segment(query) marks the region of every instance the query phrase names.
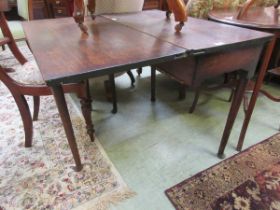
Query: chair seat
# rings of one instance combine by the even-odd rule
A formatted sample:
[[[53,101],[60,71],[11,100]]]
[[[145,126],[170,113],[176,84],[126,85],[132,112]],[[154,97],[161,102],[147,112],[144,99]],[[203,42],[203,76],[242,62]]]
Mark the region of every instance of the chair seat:
[[[22,26],[21,21],[8,21],[8,25],[11,32],[12,33],[15,40],[21,39],[25,39],[25,36],[24,31]],[[0,38],[3,38],[3,35],[1,31],[0,32]]]
[[[16,81],[27,85],[45,85],[45,83],[41,75],[40,71],[36,62],[34,61],[29,61],[23,65],[18,67],[14,72],[9,73],[9,76]]]

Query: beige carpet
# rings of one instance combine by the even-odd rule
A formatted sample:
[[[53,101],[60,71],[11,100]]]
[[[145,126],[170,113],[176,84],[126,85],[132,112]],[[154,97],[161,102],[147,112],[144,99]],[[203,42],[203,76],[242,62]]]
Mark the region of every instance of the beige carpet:
[[[33,148],[24,148],[24,133],[21,119],[14,101],[7,88],[0,81],[0,209],[57,209],[61,210],[72,209],[105,209],[109,208],[111,204],[115,204],[134,195],[129,189],[120,176],[104,152],[97,139],[93,144],[86,133],[82,116],[79,110],[74,104],[70,96],[66,96],[82,162],[85,166],[81,172],[74,172],[71,167],[75,165],[68,145],[57,109],[52,96],[46,97],[42,97],[38,122],[34,122],[34,129]],[[0,65],[18,68],[18,64],[8,50],[0,53]],[[21,49],[29,60],[34,59],[28,49],[25,45],[21,45]],[[32,98],[28,98],[28,103],[32,102]]]

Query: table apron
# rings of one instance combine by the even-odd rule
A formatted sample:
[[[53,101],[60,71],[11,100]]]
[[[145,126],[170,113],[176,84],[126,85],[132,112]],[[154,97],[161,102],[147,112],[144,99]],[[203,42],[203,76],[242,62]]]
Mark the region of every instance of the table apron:
[[[264,46],[251,46],[237,49],[229,50],[222,52],[218,52],[204,55],[192,56],[179,60],[164,63],[156,65],[156,68],[172,77],[176,80],[185,85],[195,88],[201,85],[201,83],[205,80],[222,74],[231,72],[242,69],[243,70],[248,71],[248,78],[250,78],[254,75],[262,50]]]

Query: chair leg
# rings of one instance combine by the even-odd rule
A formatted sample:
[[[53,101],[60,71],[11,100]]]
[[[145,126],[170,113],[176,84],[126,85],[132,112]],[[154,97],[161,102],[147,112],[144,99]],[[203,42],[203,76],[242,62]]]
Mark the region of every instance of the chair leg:
[[[179,84],[179,100],[182,100],[186,98],[186,86],[182,84]]]
[[[137,69],[138,76],[140,76],[142,73],[142,67],[141,67]]]
[[[11,51],[16,58],[19,62],[21,64],[23,64],[27,62],[26,58],[25,58],[19,50],[16,44],[17,43],[12,42],[14,43],[9,43],[8,45]]]
[[[228,100],[228,102],[231,102],[234,96],[235,90],[235,88],[231,88],[231,92],[230,96]]]
[[[200,94],[200,89],[198,89],[195,91],[195,95],[192,105],[189,110],[189,113],[193,113],[196,107]]]
[[[135,81],[135,79],[133,74],[130,69],[128,72],[127,70],[127,73],[130,78],[131,82],[131,86],[134,87]]]
[[[248,97],[246,91],[245,92],[243,98],[243,108],[245,115],[248,109],[249,104]]]
[[[30,45],[27,39],[25,41],[30,51],[32,52],[31,47],[30,49]]]
[[[6,48],[5,45],[2,45],[2,49],[4,52]]]
[[[114,74],[110,74],[109,77],[109,82],[111,86],[112,96],[113,109],[112,112],[113,114],[117,113],[118,108],[117,107],[117,100],[116,91],[115,82],[115,78]]]
[[[151,102],[155,102],[156,100],[156,69],[153,65],[151,68]]]
[[[28,104],[24,96],[22,95],[13,94],[13,96],[20,112],[23,123],[25,135],[25,147],[31,147],[32,145],[33,130],[33,126],[32,119]]]
[[[34,103],[33,110],[33,121],[37,121],[38,119],[39,110],[40,106],[40,97],[38,96],[33,96],[33,105]]]

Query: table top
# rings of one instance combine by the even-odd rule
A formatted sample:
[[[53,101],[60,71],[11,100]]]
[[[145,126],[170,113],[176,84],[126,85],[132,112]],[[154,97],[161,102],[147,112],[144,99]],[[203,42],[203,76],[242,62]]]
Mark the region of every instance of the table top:
[[[43,20],[37,20],[23,23],[24,30],[37,63],[44,79],[50,85],[54,85],[61,82],[65,83],[76,82],[91,77],[100,76],[119,71],[123,71],[138,67],[160,62],[171,60],[185,53],[185,49],[175,46],[167,42],[164,42],[153,37],[121,25],[102,17],[97,17],[94,21],[88,17],[85,22],[89,29],[88,36],[81,34],[80,30],[71,17],[66,18]]]
[[[241,19],[237,19],[238,10],[234,9],[226,9],[214,10],[210,12],[209,13],[209,19],[214,20],[220,22],[243,27],[255,29],[272,30],[279,30],[280,28],[280,14],[279,10],[274,8],[275,7],[253,7],[248,10],[248,11]]]
[[[171,20],[166,20],[164,12],[154,10],[131,14],[106,16],[104,17],[98,16],[94,21],[87,17],[85,23],[89,29],[89,36],[81,35],[80,30],[71,18],[66,18],[46,20],[39,20],[27,22],[23,24],[25,32],[34,55],[44,79],[48,85],[54,85],[62,83],[76,82],[90,77],[99,76],[115,72],[128,70],[137,67],[159,63],[180,58],[190,54],[211,52],[221,50],[253,44],[260,45],[272,38],[272,35],[265,33],[231,26],[198,19],[190,18],[180,33],[174,32],[175,21],[171,17]]]
[[[135,14],[111,15],[105,15],[105,17],[123,24],[135,29],[146,33],[173,44],[184,48],[192,52],[201,51],[209,52],[218,51],[227,47],[236,45],[240,46],[243,44],[249,44],[253,42],[259,42],[261,39],[266,38],[271,35],[261,32],[253,31],[248,29],[240,28],[205,20],[189,17],[188,20],[180,33],[173,32],[176,24],[173,19],[167,20],[165,17],[164,12],[157,12],[153,10]]]

